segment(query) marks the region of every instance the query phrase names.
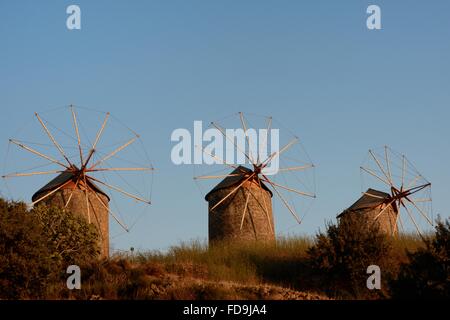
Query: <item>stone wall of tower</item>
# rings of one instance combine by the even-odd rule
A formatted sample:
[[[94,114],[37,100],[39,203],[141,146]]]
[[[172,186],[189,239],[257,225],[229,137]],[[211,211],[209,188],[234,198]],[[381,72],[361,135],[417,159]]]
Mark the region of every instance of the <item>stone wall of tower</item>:
[[[213,206],[226,197],[236,186],[232,186],[227,188],[216,190],[208,196],[209,212],[209,242],[228,241],[238,242],[241,241],[275,241],[274,222],[272,211],[272,200],[269,192],[261,188],[254,182],[246,182],[242,187],[212,211]],[[246,209],[243,225],[241,231],[241,223],[247,198],[248,195],[247,211]]]
[[[348,219],[352,217],[352,215],[365,215],[367,223],[374,223],[378,224],[380,231],[385,233],[389,235],[393,235],[398,232],[397,221],[397,214],[393,207],[389,205],[389,207],[376,219],[377,215],[385,208],[386,204],[382,204],[374,208],[369,208],[352,211],[345,212],[339,219]]]

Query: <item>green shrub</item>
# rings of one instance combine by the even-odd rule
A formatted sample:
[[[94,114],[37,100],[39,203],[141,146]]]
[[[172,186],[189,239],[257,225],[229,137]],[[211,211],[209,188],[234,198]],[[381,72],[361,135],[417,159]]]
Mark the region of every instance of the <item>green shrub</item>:
[[[387,293],[386,279],[389,278],[391,263],[392,244],[387,236],[380,231],[377,225],[373,223],[369,224],[363,215],[355,215],[351,218],[340,220],[339,226],[329,223],[325,233],[320,232],[316,237],[316,243],[308,250],[309,264],[314,271],[326,293],[332,297],[350,299],[354,298],[363,299],[386,297]],[[382,290],[368,290],[366,283],[369,276],[366,272],[369,265],[378,265],[382,271]]]
[[[89,224],[84,218],[57,207],[48,207],[44,205],[39,205],[32,209],[30,213],[34,216],[41,227],[46,240],[46,244],[51,254],[51,258],[58,264],[68,265],[75,264],[80,265],[90,260],[97,258],[100,252],[98,232],[93,224]]]
[[[437,223],[435,236],[431,238],[425,238],[424,241],[425,246],[413,253],[409,253],[409,262],[402,265],[397,279],[393,280],[391,284],[394,298],[424,298],[428,299],[443,298],[450,298],[450,219],[445,222],[438,221]]]

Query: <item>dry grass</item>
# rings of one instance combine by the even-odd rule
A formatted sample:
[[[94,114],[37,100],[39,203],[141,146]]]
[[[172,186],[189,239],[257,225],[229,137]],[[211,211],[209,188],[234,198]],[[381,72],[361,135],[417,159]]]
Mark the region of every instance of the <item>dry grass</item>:
[[[153,251],[134,254],[118,254],[103,263],[95,263],[83,268],[83,289],[68,295],[67,290],[55,288],[48,298],[62,298],[89,299],[94,298],[121,299],[273,299],[323,298],[324,291],[308,260],[307,250],[314,244],[314,239],[307,237],[279,238],[276,244],[253,243],[249,244],[228,244],[224,243],[209,247],[206,242],[198,241],[185,242],[171,248],[166,252]],[[406,249],[411,252],[422,246],[421,239],[413,235],[403,235],[393,240],[393,244],[397,261],[406,260]]]
[[[412,253],[416,251],[421,248],[424,248],[424,241],[420,237],[420,236],[415,233],[403,233],[392,239],[393,251],[394,257],[397,261],[398,264],[403,263],[407,263],[408,261],[407,252]],[[434,236],[431,234],[427,234],[424,238],[429,238]]]
[[[149,264],[161,264],[165,266],[167,272],[211,280],[223,280],[241,283],[259,283],[268,282],[282,284],[285,277],[282,272],[292,272],[296,265],[306,257],[306,251],[312,243],[312,239],[304,237],[296,238],[279,238],[276,244],[261,243],[239,244],[231,244],[223,243],[214,245],[209,248],[206,242],[196,241],[181,244],[170,248],[168,252],[164,254],[159,252],[149,252],[141,254],[133,258],[134,262]]]
[[[399,234],[397,237],[393,238],[393,241],[394,249],[399,251],[406,250],[413,252],[420,248],[424,248],[424,243],[420,237],[415,233],[402,233],[404,234]],[[432,234],[428,234],[424,236],[426,237],[424,238],[429,238],[433,236]]]

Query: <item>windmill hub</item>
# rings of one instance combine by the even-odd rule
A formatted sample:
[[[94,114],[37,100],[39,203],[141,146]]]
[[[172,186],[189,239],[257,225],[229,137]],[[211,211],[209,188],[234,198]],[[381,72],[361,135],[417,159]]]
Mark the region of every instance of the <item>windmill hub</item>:
[[[73,164],[71,165],[69,170],[75,173],[77,172],[81,172],[82,170],[78,168],[75,164]]]
[[[253,168],[254,166],[254,170],[253,170],[256,175],[259,175],[262,171],[262,165],[254,165]]]

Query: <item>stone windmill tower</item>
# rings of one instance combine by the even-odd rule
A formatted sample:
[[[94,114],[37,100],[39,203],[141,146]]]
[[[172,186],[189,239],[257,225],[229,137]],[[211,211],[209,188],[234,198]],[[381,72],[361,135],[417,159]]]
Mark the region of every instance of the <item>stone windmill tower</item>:
[[[302,204],[296,200],[306,198],[316,198],[314,193],[298,174],[313,171],[314,165],[298,156],[304,154],[303,149],[297,150],[299,143],[299,138],[284,131],[286,139],[280,143],[279,129],[273,129],[271,116],[250,120],[241,112],[225,119],[233,121],[230,126],[214,122],[210,125],[217,130],[218,135],[222,134],[229,145],[225,146],[228,151],[233,150],[233,154],[240,155],[246,160],[233,165],[221,159],[217,154],[212,154],[202,149],[205,154],[215,160],[221,171],[225,165],[227,170],[233,169],[228,174],[217,175],[218,170],[214,171],[214,175],[204,174],[193,178],[199,181],[223,179],[213,187],[208,186],[209,192],[205,195],[205,199],[208,203],[208,215],[209,239],[210,243],[223,241],[244,242],[254,241],[263,242],[275,242],[275,225],[273,213],[273,198],[280,200],[282,205],[291,213],[297,223],[302,222],[296,210]],[[259,120],[260,127],[248,127],[250,122],[253,126]],[[275,168],[278,162],[283,164],[282,168]],[[235,123],[239,123],[238,129],[224,129],[234,128]],[[308,191],[299,191],[300,188]],[[234,135],[238,130],[240,134]]]
[[[340,222],[351,218],[355,215],[364,215],[364,221],[376,223],[381,231],[392,236],[398,232],[397,223],[398,208],[395,202],[390,204],[390,194],[372,189],[368,189],[356,202],[337,216]]]
[[[260,184],[255,176],[251,177],[253,171],[241,166],[236,169],[227,177],[218,184],[205,196],[205,200],[208,201],[209,207],[208,223],[209,227],[209,241],[250,241],[254,240],[261,241],[275,241],[275,236],[272,209],[272,193],[268,187],[263,183]],[[222,200],[236,188],[239,188],[229,197],[223,201]]]
[[[54,166],[53,170],[36,172],[36,167],[5,175],[2,178],[45,176],[52,175],[57,175],[32,196],[31,206],[41,203],[51,206],[56,206],[80,216],[96,227],[100,237],[101,256],[109,257],[109,214],[126,232],[130,231],[119,211],[117,203],[124,200],[133,200],[133,204],[143,204],[146,208],[150,201],[146,199],[150,196],[151,190],[140,190],[134,178],[141,180],[147,180],[147,172],[151,173],[153,169],[147,156],[144,160],[135,158],[136,153],[128,152],[129,149],[138,150],[142,154],[146,152],[136,146],[128,148],[132,144],[139,140],[139,135],[116,121],[110,126],[115,126],[107,140],[104,134],[107,124],[113,121],[108,113],[96,111],[84,113],[84,121],[92,121],[103,120],[99,128],[95,122],[93,135],[85,133],[93,126],[84,124],[79,119],[77,110],[73,106],[69,106],[69,117],[66,112],[54,120],[73,126],[74,135],[68,134],[66,128],[62,129],[55,126],[48,120],[35,113],[37,120],[44,131],[46,140],[37,142],[26,142],[16,139],[10,139],[10,143],[37,156],[40,160],[44,159],[48,162],[39,167],[47,167]],[[83,129],[85,140],[92,141],[84,145],[81,139],[79,127]],[[58,137],[50,131],[49,125],[57,129]],[[43,146],[47,146],[46,152],[35,149]],[[71,149],[74,154],[67,155],[64,149]],[[115,204],[114,211],[110,208],[110,201]],[[123,185],[133,189],[129,192]],[[52,142],[49,146],[47,138]],[[108,193],[100,189],[106,188]],[[126,206],[132,205],[127,201]],[[56,141],[65,141],[61,144]],[[127,207],[131,212],[133,208]],[[75,140],[77,145],[72,145]],[[64,106],[63,111],[68,109]],[[129,164],[124,167],[123,163]],[[115,200],[116,196],[121,198]],[[29,141],[29,137],[24,137]]]
[[[85,218],[88,223],[92,223],[98,230],[100,238],[101,257],[109,257],[109,196],[96,185],[88,179],[79,181],[75,171],[65,171],[52,180],[36,192],[32,197],[32,201],[37,204],[42,202],[50,207],[55,206],[61,208],[65,208],[70,212]]]

